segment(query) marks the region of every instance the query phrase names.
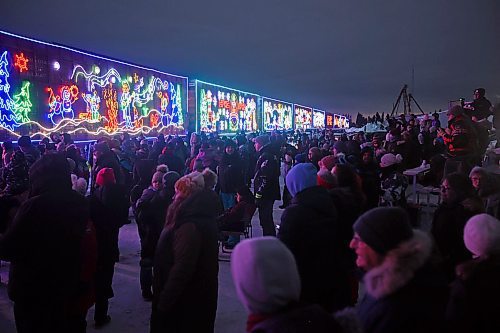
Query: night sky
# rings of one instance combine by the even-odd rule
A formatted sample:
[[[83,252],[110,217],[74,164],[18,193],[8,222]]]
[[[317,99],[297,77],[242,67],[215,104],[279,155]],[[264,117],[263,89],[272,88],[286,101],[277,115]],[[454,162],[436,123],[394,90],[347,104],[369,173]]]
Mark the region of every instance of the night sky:
[[[500,1],[496,0],[387,0],[381,1],[295,0],[269,1],[205,0],[135,0],[32,1],[22,0],[0,0],[0,29],[38,39],[57,43],[158,69],[271,97],[339,113],[364,114],[390,111],[403,85],[407,83],[415,98],[426,112],[447,108],[448,101],[463,97],[471,101],[474,88],[484,87],[491,102],[500,102]]]

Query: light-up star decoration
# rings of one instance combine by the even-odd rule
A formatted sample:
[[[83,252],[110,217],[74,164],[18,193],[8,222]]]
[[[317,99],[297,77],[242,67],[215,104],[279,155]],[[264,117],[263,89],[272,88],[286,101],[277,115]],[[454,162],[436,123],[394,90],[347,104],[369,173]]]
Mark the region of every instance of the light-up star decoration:
[[[21,54],[15,54],[15,59],[14,66],[18,68],[21,74],[24,71],[28,71],[28,65],[29,59],[24,56],[24,53],[19,53]]]

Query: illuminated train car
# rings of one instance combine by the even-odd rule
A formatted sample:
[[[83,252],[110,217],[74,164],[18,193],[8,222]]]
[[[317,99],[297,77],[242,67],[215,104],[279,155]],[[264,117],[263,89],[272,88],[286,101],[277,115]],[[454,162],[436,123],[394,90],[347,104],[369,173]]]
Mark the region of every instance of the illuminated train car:
[[[334,115],[329,113],[327,113],[325,117],[325,126],[327,129],[331,129],[334,128]]]
[[[312,128],[312,108],[303,106],[296,104],[294,104],[294,128],[297,129],[303,130],[307,130]]]
[[[252,132],[259,129],[260,118],[258,114],[260,100],[260,96],[258,95],[196,80],[195,82],[196,102],[196,130],[208,133],[217,132],[223,134],[235,134],[242,131],[247,132]]]
[[[293,130],[293,104],[265,97],[262,97],[262,106],[263,128],[264,131],[283,130]]]
[[[41,42],[0,31],[0,140],[14,139],[22,135],[29,135],[34,138],[46,137],[55,132],[67,132],[78,138],[94,138],[105,135],[112,135],[126,132],[132,134],[145,133],[184,134],[187,128],[187,77],[173,75],[147,68],[87,53],[62,46]]]
[[[316,129],[324,129],[325,127],[326,116],[325,115],[325,111],[320,110],[316,109],[313,109],[313,128]]]

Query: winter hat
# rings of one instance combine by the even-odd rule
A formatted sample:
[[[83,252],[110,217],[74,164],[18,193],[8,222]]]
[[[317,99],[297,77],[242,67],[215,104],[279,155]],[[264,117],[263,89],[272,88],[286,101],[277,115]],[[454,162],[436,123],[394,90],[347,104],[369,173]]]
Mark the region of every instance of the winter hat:
[[[176,197],[183,197],[185,198],[194,193],[200,190],[204,189],[205,186],[203,174],[199,172],[193,172],[180,178],[176,181],[175,185],[175,189]]]
[[[313,187],[317,185],[317,170],[312,163],[300,163],[291,168],[286,177],[286,184],[289,191],[293,198],[300,192],[308,188]]]
[[[347,150],[347,146],[345,141],[336,141],[333,147],[336,151],[336,153],[345,153]]]
[[[470,218],[466,224],[464,230],[464,242],[467,249],[477,257],[481,257],[500,253],[500,221],[489,214],[479,214]]]
[[[18,140],[18,146],[23,148],[28,147],[32,145],[31,138],[29,136],[23,135],[25,136],[21,136]]]
[[[87,189],[87,182],[84,178],[80,178],[74,174],[71,174],[72,188],[74,190],[84,196],[85,196]]]
[[[330,189],[334,188],[337,184],[337,179],[335,175],[334,175],[329,171],[324,169],[320,169],[320,170],[317,174],[317,185],[318,185],[326,189]]]
[[[472,178],[473,175],[476,174],[486,175],[487,177],[488,174],[485,168],[479,167],[480,166],[476,166],[474,167],[473,167],[469,174],[469,178]]]
[[[112,184],[115,184],[116,182],[114,171],[112,168],[102,168],[98,173],[96,177],[96,184],[100,186],[104,186]]]
[[[358,234],[362,241],[368,245],[378,253],[383,255],[389,251],[397,247],[400,243],[409,239],[413,236],[413,232],[408,215],[404,210],[398,207],[377,207],[366,212],[359,217],[353,226],[353,230]]]
[[[302,154],[298,154],[295,156],[295,160],[297,164],[304,163],[305,163],[307,155],[304,153],[300,153]]]
[[[237,245],[232,253],[231,268],[232,275],[238,297],[248,312],[252,314],[268,314],[273,313],[283,308],[292,302],[300,300],[301,284],[296,263],[293,255],[290,251],[281,241],[274,237],[266,236],[267,237],[254,238],[242,241]]]
[[[168,166],[164,164],[163,164],[156,166],[156,172],[153,174],[151,182],[158,182],[162,183],[163,181],[163,177],[169,170]]]
[[[163,183],[163,177],[165,174],[164,172],[158,171],[153,174],[151,182],[152,183],[156,182]]]
[[[168,166],[164,164],[161,164],[157,166],[156,169],[157,172],[166,173],[170,170],[169,169]]]
[[[324,157],[320,160],[319,165],[323,167],[329,171],[333,170],[332,169],[335,165],[335,158],[333,155],[329,155]]]
[[[262,146],[263,146],[269,143],[270,141],[270,137],[267,135],[262,135],[255,138],[254,141],[258,143]]]
[[[403,158],[400,154],[395,155],[391,153],[387,153],[382,156],[380,164],[380,167],[385,168],[402,162]]]
[[[178,173],[174,171],[169,171],[163,175],[163,183],[166,190],[171,189],[173,192],[175,183],[180,177],[179,173]]]
[[[44,155],[33,164],[29,170],[29,179],[32,186],[30,196],[36,195],[59,188],[71,189],[72,186],[70,174],[69,165],[65,157],[60,154],[47,154],[49,155]]]
[[[217,174],[210,169],[209,168],[205,168],[201,173],[204,179],[204,184],[206,189],[213,189],[217,183]]]

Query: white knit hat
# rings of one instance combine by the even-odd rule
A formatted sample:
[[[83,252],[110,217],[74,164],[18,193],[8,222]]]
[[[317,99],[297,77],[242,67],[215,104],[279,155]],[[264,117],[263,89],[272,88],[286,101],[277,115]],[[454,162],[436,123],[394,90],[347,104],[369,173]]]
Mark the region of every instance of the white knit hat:
[[[238,297],[250,314],[267,314],[275,312],[292,302],[299,300],[301,285],[299,274],[293,254],[281,241],[274,237],[267,236],[245,240],[239,243],[233,251],[231,261],[231,270]]]
[[[470,218],[464,228],[464,242],[467,249],[476,257],[480,257],[498,253],[500,253],[500,221],[489,214],[479,214]]]
[[[395,155],[391,153],[386,153],[388,154],[383,155],[381,159],[380,166],[380,167],[385,168],[383,167],[388,167],[395,164],[400,163],[402,162],[403,158],[400,154]]]

